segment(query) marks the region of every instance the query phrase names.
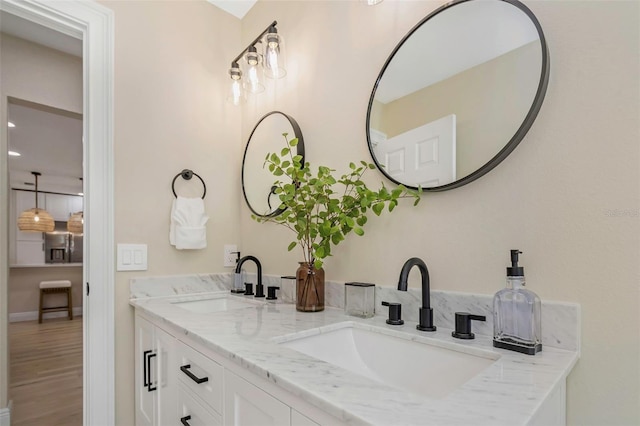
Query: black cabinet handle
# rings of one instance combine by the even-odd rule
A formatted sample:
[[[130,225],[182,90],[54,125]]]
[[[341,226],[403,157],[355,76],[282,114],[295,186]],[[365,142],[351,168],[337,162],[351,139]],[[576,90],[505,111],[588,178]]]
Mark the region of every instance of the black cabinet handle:
[[[148,350],[143,352],[143,384],[144,388],[149,386],[148,371],[148,355],[153,352],[151,351],[153,350]]]
[[[200,384],[208,381],[208,377],[199,378],[189,371],[189,367],[190,369],[191,367],[190,363],[186,365],[182,366],[181,365],[180,370],[195,382],[198,384]]]
[[[187,415],[187,416],[180,418],[181,424],[185,426],[190,426],[189,422],[187,421],[191,419],[191,415]]]
[[[158,355],[155,353],[150,353],[147,358],[148,365],[147,369],[148,373],[148,381],[147,388],[148,392],[151,392],[157,390],[157,387],[152,387],[151,366],[151,358],[155,357]]]

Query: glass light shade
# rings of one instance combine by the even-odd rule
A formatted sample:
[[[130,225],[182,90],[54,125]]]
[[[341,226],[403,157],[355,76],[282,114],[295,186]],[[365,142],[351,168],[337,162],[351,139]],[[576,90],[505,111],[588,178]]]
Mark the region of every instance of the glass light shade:
[[[33,232],[52,232],[56,226],[51,215],[45,210],[37,208],[32,208],[21,213],[18,219],[18,227],[20,231]]]
[[[83,212],[72,213],[67,223],[67,230],[72,233],[77,234],[82,234],[84,227]]]
[[[364,3],[369,6],[375,5],[380,3],[384,0],[362,0],[363,2]]]
[[[265,75],[270,78],[277,79],[284,77],[286,75],[284,49],[284,39],[277,33],[276,29],[272,27],[263,39],[264,52],[263,56]]]
[[[227,101],[231,103],[235,106],[238,106],[246,101],[246,95],[242,78],[242,72],[239,67],[237,63],[233,63],[232,68],[228,71],[232,81],[229,94],[227,97]]]
[[[256,48],[251,46],[245,55],[246,66],[244,74],[245,76],[247,90],[252,93],[259,93],[264,91],[265,87],[262,83],[262,73],[263,71],[261,66],[262,60],[261,56],[257,53]]]

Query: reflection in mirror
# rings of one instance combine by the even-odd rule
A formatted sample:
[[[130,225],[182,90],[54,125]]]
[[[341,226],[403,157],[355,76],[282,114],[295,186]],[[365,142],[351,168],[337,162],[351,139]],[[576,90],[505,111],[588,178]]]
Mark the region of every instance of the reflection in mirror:
[[[258,121],[251,134],[247,143],[243,159],[242,176],[243,193],[248,206],[254,214],[264,217],[271,217],[279,215],[283,210],[279,209],[280,201],[278,197],[274,192],[274,176],[268,169],[263,167],[267,153],[280,153],[287,145],[286,140],[298,137],[297,154],[302,156],[302,163],[304,163],[304,143],[302,133],[296,121],[291,117],[279,111],[274,111],[267,114]],[[287,133],[287,139],[283,138],[283,133]],[[282,175],[281,179],[286,178]]]
[[[375,162],[386,176],[395,182],[413,188],[420,186],[426,190],[437,191],[455,188],[470,182],[485,174],[506,157],[522,139],[532,124],[542,103],[548,80],[548,52],[540,25],[530,10],[516,0],[457,0],[437,9],[414,27],[396,47],[383,67],[371,95],[367,117],[367,132],[369,148]]]

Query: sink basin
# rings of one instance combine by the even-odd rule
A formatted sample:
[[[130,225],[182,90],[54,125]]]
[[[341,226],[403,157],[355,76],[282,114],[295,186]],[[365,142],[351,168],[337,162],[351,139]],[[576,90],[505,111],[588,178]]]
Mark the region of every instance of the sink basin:
[[[282,345],[334,365],[390,386],[432,398],[443,398],[493,363],[500,355],[474,348],[469,348],[473,353],[462,352],[453,348],[437,346],[419,341],[413,341],[401,334],[390,335],[390,330],[372,327],[358,327],[358,323],[342,323],[336,327],[315,329],[313,335],[308,331],[279,338],[278,342]]]
[[[173,302],[172,304],[182,309],[196,313],[212,313],[257,306],[264,305],[264,302],[246,300],[236,297],[225,296],[189,301],[183,301]]]

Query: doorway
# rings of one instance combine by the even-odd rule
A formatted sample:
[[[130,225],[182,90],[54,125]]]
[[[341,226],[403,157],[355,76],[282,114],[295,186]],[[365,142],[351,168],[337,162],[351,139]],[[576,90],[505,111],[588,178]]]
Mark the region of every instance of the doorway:
[[[0,0],[0,11],[10,14],[83,41],[83,132],[84,154],[85,232],[86,236],[83,281],[83,359],[84,369],[83,398],[84,404],[83,423],[89,425],[115,424],[114,393],[114,320],[113,303],[114,295],[113,165],[113,11],[91,1],[52,2],[36,0],[27,2],[19,0]],[[9,424],[7,371],[8,367],[7,332],[8,312],[7,301],[8,247],[4,244],[0,249],[0,425]],[[7,124],[8,94],[3,91],[0,100],[1,123],[0,128],[0,171],[3,183],[8,178],[7,143]],[[8,241],[9,222],[5,213],[0,218],[0,240]],[[8,184],[0,186],[0,203],[4,211],[8,211]]]
[[[82,116],[78,113],[9,97],[8,110],[9,181],[10,185],[9,277],[8,286],[9,320],[9,396],[12,401],[12,424],[16,426],[34,424],[82,426],[83,373],[82,340],[83,241],[82,224],[77,230],[72,219],[82,214],[82,161],[83,155],[82,132]],[[51,75],[60,91],[67,95],[76,86],[78,110],[82,111],[82,59],[48,47],[3,33],[2,55],[17,63],[20,58],[28,58],[32,64],[42,63],[52,68],[61,70],[61,76]],[[19,215],[36,206],[36,198],[39,206],[55,220],[54,230],[50,232],[22,232],[16,225]],[[40,290],[41,284],[70,285],[66,293]],[[34,192],[33,170],[40,174],[38,192]],[[25,69],[20,73],[26,81],[31,72]]]

